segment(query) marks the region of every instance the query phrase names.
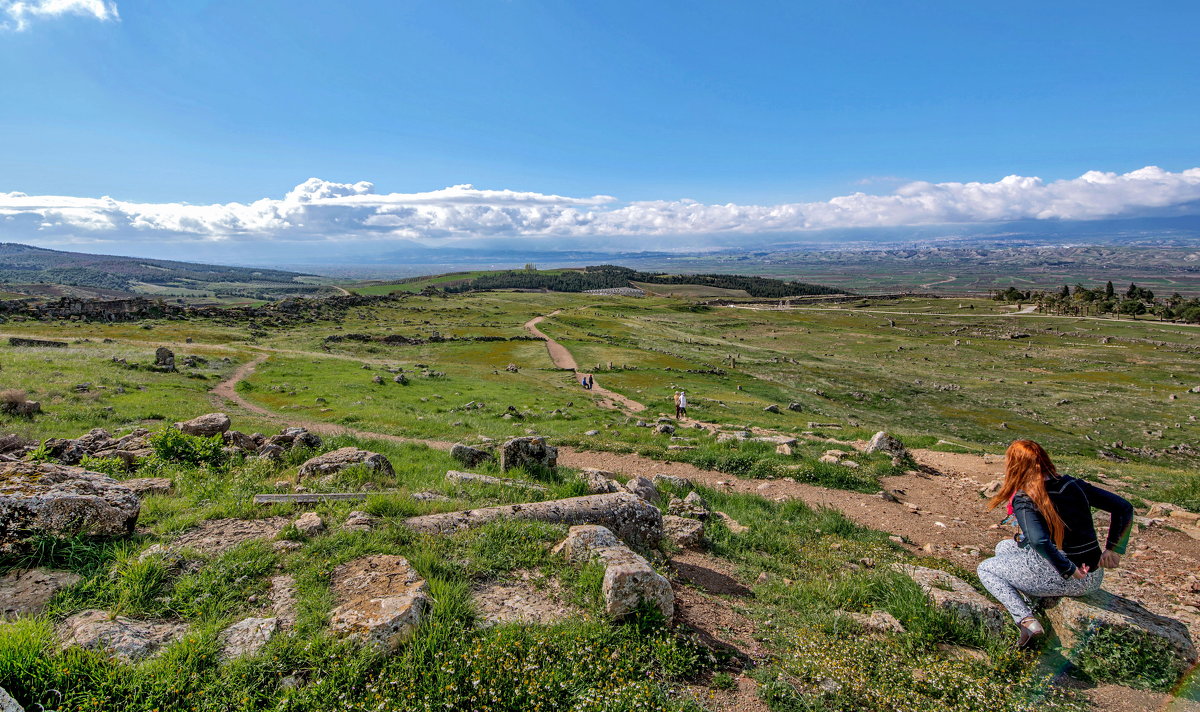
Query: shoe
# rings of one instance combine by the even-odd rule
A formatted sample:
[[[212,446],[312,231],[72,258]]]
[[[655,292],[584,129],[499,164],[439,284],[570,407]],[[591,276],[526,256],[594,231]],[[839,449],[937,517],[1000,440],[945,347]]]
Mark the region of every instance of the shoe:
[[[1034,640],[1045,632],[1043,627],[1039,621],[1032,615],[1021,620],[1017,625],[1020,632],[1020,636],[1018,642],[1018,648],[1029,648]]]

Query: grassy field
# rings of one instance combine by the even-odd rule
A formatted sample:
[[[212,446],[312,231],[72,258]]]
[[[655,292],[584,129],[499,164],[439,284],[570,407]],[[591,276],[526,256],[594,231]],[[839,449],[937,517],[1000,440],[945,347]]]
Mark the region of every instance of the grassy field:
[[[0,335],[67,340],[67,349],[0,348],[2,384],[42,403],[44,413],[31,420],[0,414],[0,429],[34,438],[73,437],[99,426],[118,433],[141,425],[159,432],[176,420],[227,408],[238,431],[274,433],[288,420],[325,422],[380,434],[469,442],[536,432],[559,444],[687,462],[739,476],[793,479],[865,492],[877,492],[880,478],[904,471],[883,455],[862,456],[857,471],[818,462],[828,443],[801,439],[788,456],[769,443],[718,439],[698,429],[661,434],[637,425],[670,411],[673,390],[688,389],[692,416],[731,431],[754,428],[856,440],[887,429],[911,446],[996,453],[1017,436],[1039,439],[1071,474],[1121,476],[1144,499],[1163,499],[1200,511],[1196,442],[1198,329],[1166,324],[1021,316],[989,300],[900,300],[781,310],[702,307],[683,299],[499,292],[438,297],[413,296],[384,306],[352,308],[340,319],[283,328],[202,320],[134,323],[18,322],[0,323]],[[249,497],[297,479],[296,466],[314,452],[295,451],[280,463],[237,458],[196,465],[173,461],[166,451],[143,462],[136,476],[168,476],[176,490],[146,499],[137,535],[124,540],[49,542],[27,555],[0,560],[0,572],[39,564],[73,569],[85,578],[56,597],[45,614],[0,626],[0,684],[27,705],[49,709],[294,710],[360,709],[655,710],[698,712],[729,689],[744,662],[650,616],[612,624],[601,615],[599,570],[567,564],[547,551],[566,531],[561,527],[508,521],[451,537],[418,536],[401,523],[409,515],[584,493],[575,471],[507,473],[545,485],[545,493],[447,483],[445,471],[461,467],[444,452],[419,445],[342,435],[324,440],[322,451],[351,443],[385,454],[396,468],[394,477],[353,469],[327,481],[305,481],[311,491],[375,490],[365,502],[319,505],[331,533],[309,538],[286,532],[302,545],[289,553],[252,541],[219,554],[189,552],[186,567],[142,553],[207,518],[296,516],[289,506],[254,507]],[[1087,703],[1069,692],[1047,693],[1039,657],[929,607],[913,584],[885,566],[910,557],[883,532],[861,527],[836,511],[701,488],[709,504],[751,529],[735,534],[719,519],[708,524],[708,551],[748,593],[719,597],[752,627],[767,656],[751,673],[771,710],[1084,710]],[[386,658],[336,639],[327,632],[332,567],[371,552],[405,555],[429,582],[436,602],[428,620],[397,654]],[[85,607],[188,623],[188,634],[158,659],[131,665],[54,644],[53,624]],[[258,611],[272,575],[296,577],[300,612],[293,636],[278,636],[258,655],[226,664],[216,658],[222,628]],[[580,614],[559,624],[480,627],[474,590],[531,579],[556,589]],[[567,372],[553,367],[542,342],[523,339],[527,320],[560,310],[539,327],[567,347],[600,384],[648,406],[635,417],[604,407]],[[247,360],[266,358],[236,390],[275,416],[255,415],[216,400],[209,390]],[[879,609],[897,616],[906,632],[868,636],[843,614]],[[144,368],[163,344],[206,362],[168,374]],[[352,509],[364,509],[382,520],[371,533],[339,530]],[[401,335],[420,343],[346,340],[346,334]],[[1163,687],[1151,670],[1121,680],[1136,686]],[[407,496],[416,490],[442,493],[449,501],[421,502]]]

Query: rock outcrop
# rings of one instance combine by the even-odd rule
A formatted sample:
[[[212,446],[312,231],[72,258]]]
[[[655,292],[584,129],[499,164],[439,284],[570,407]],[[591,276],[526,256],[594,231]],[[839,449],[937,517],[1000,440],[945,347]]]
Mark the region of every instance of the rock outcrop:
[[[637,476],[632,478],[626,482],[625,489],[630,492],[653,504],[657,504],[660,499],[660,494],[652,481],[648,478],[641,476]]]
[[[696,519],[667,514],[663,518],[664,536],[678,546],[682,548],[697,548],[703,545],[704,537],[704,524]]]
[[[1086,647],[1088,638],[1093,632],[1102,628],[1116,628],[1135,637],[1159,638],[1168,643],[1183,668],[1197,663],[1197,650],[1184,624],[1174,619],[1152,613],[1134,601],[1101,590],[1083,597],[1063,597],[1046,612],[1065,649],[1077,655]]]
[[[475,467],[487,461],[494,459],[493,454],[489,451],[458,443],[453,446],[450,452],[451,456],[467,467]]]
[[[210,413],[182,422],[178,422],[174,425],[184,434],[201,437],[210,437],[222,434],[229,430],[231,423],[229,416],[224,413]]]
[[[662,513],[658,509],[632,493],[620,492],[522,504],[508,505],[412,517],[405,520],[405,524],[416,531],[430,533],[446,533],[474,528],[495,520],[514,518],[572,525],[596,524],[607,528],[632,545],[644,548],[652,548],[658,545],[663,533]]]
[[[881,452],[894,457],[906,458],[910,455],[904,445],[897,439],[886,432],[880,431],[875,434],[868,443],[866,450],[867,453]]]
[[[220,638],[222,646],[221,658],[225,660],[229,660],[248,655],[256,654],[261,648],[267,644],[280,627],[278,619],[273,617],[265,618],[250,617],[237,622],[222,631]]]
[[[361,465],[365,466],[377,473],[386,476],[394,476],[395,472],[390,461],[381,454],[352,447],[344,447],[312,458],[301,465],[298,470],[299,477],[310,477],[334,474],[352,466]]]
[[[430,606],[427,584],[403,557],[391,555],[373,555],[354,560],[337,567],[332,573],[331,587],[340,604],[330,614],[330,631],[356,640],[385,652],[390,652],[409,639]]]
[[[16,552],[27,537],[41,534],[64,537],[82,534],[97,536],[121,536],[131,533],[139,515],[141,503],[138,495],[111,477],[76,467],[46,463],[13,462],[0,464],[0,553]]]
[[[25,710],[4,688],[0,687],[0,712],[25,712]]]
[[[533,436],[513,438],[502,445],[500,462],[502,470],[509,470],[517,467],[553,469],[557,466],[557,448],[548,445],[544,437]]]
[[[571,526],[567,538],[554,549],[576,563],[596,558],[606,566],[602,586],[607,616],[622,618],[634,613],[643,602],[655,606],[668,621],[674,615],[674,596],[669,581],[653,570],[647,560],[634,552],[625,545],[607,528],[595,525]]]
[[[102,651],[112,656],[129,661],[134,661],[157,654],[168,644],[182,637],[187,627],[184,623],[136,620],[121,616],[112,616],[108,611],[90,609],[75,614],[64,620],[57,628],[63,649],[73,646]]]
[[[69,571],[53,570],[45,568],[37,568],[29,570],[14,570],[0,577],[0,620],[22,616],[35,615],[41,612],[49,601],[58,591],[78,583],[82,579],[79,575]]]
[[[933,603],[943,610],[968,621],[979,622],[993,631],[1003,631],[1011,622],[1009,615],[997,605],[975,590],[971,585],[959,578],[943,571],[918,566],[897,563],[892,566],[893,569],[906,575],[916,582]]]

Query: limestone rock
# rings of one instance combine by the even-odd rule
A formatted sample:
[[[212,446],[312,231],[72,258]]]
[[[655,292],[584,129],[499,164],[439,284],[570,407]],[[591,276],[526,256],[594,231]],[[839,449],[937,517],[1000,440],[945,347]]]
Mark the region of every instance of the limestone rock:
[[[882,452],[888,455],[896,457],[907,458],[909,454],[906,448],[899,440],[885,432],[880,431],[873,436],[867,446],[866,451],[868,453]]]
[[[622,487],[615,479],[615,473],[598,469],[586,468],[580,471],[580,479],[584,482],[589,494],[596,494],[613,493],[621,491]]]
[[[781,412],[779,406],[774,404],[766,406],[763,410],[770,413],[777,414]]]
[[[210,413],[182,422],[174,424],[182,433],[193,436],[208,437],[225,433],[230,427],[231,421],[228,415],[223,413]]]
[[[169,494],[173,488],[173,484],[171,480],[166,478],[135,478],[122,481],[121,484],[135,492],[140,497],[151,495]]]
[[[250,617],[233,624],[223,631],[221,635],[222,651],[221,656],[225,661],[248,655],[254,655],[267,644],[279,628],[278,618],[260,618]]]
[[[667,423],[663,423],[655,426],[654,431],[660,434],[670,435],[676,433],[676,428],[674,425]]]
[[[344,447],[312,458],[301,465],[298,471],[300,477],[307,477],[334,474],[354,465],[364,465],[375,472],[389,477],[394,476],[395,472],[389,460],[381,454],[359,449],[354,447]]]
[[[331,632],[349,637],[385,652],[393,651],[411,636],[430,605],[428,587],[404,557],[390,555],[371,555],[337,566],[332,575],[331,587],[340,604],[331,612],[329,628]]]
[[[592,558],[598,559],[606,566],[602,586],[605,603],[606,613],[613,618],[622,618],[636,611],[644,600],[657,607],[668,620],[674,614],[674,596],[669,582],[652,568],[646,560],[623,544],[605,527],[591,525],[571,526],[567,539],[556,548],[574,562]]]
[[[743,525],[724,512],[717,511],[713,513],[733,534],[741,534],[749,531],[750,527]]]
[[[0,712],[25,712],[25,710],[4,688],[0,687]]]
[[[361,511],[351,511],[341,528],[347,531],[369,531],[378,526],[380,520],[378,518]]]
[[[828,454],[824,454],[819,458],[819,462],[827,464],[838,464],[840,461],[838,457],[833,455]]]
[[[188,627],[183,623],[135,620],[121,616],[113,616],[104,610],[90,609],[72,615],[61,623],[57,630],[64,649],[73,646],[103,651],[114,657],[132,661],[148,657],[160,652],[166,645],[182,637]]]
[[[315,536],[323,532],[326,527],[324,522],[320,516],[314,512],[306,512],[296,519],[293,524],[300,533],[310,537]]]
[[[501,449],[501,469],[507,470],[517,467],[554,469],[557,465],[557,448],[548,445],[544,438],[537,436],[531,436],[511,439],[504,443]]]
[[[917,566],[897,563],[892,565],[893,569],[906,575],[916,582],[933,603],[944,610],[963,619],[981,622],[992,631],[1003,631],[1010,623],[1010,618],[1006,612],[974,589],[971,585],[959,578],[943,571]]]
[[[626,481],[625,489],[634,494],[651,503],[658,503],[661,496],[651,480],[645,477],[639,476]]]
[[[20,616],[35,615],[41,612],[52,597],[59,591],[80,582],[81,577],[73,572],[40,568],[29,570],[13,570],[0,578],[0,620]]]
[[[850,612],[844,613],[847,617],[853,620],[866,631],[882,633],[904,633],[905,629],[898,619],[888,612],[881,609],[876,609],[869,614]]]
[[[1180,621],[1152,613],[1134,601],[1101,590],[1083,597],[1064,597],[1053,607],[1046,612],[1065,649],[1071,650],[1077,654],[1081,651],[1090,632],[1103,627],[1117,628],[1135,635],[1159,638],[1167,642],[1181,662],[1188,666],[1197,662],[1197,650],[1189,635],[1187,627]]]
[[[238,519],[234,518],[207,520],[186,531],[174,540],[169,548],[176,551],[184,549],[194,549],[207,555],[216,555],[229,550],[246,541],[257,539],[274,539],[289,522],[289,517],[277,516],[260,519]]]
[[[274,444],[266,443],[259,447],[256,453],[258,458],[273,460],[281,460],[285,451],[283,447]]]
[[[607,527],[625,541],[637,547],[654,548],[662,537],[662,515],[659,509],[632,493],[618,492],[531,503],[507,505],[455,512],[432,514],[408,518],[404,523],[415,531],[429,533],[447,533],[469,529],[497,520],[514,518],[572,525],[595,524]]]
[[[495,459],[491,452],[459,443],[454,445],[450,452],[451,456],[467,467],[476,467],[484,462]]]
[[[689,489],[693,487],[692,481],[688,478],[659,473],[661,474],[654,474],[651,479],[654,485],[658,485],[663,483],[675,488],[684,489]]]
[[[251,436],[236,430],[227,430],[223,435],[223,440],[226,445],[246,452],[256,452],[260,446]]]
[[[271,604],[272,613],[281,628],[291,628],[296,620],[297,610],[296,582],[291,575],[279,575],[272,577],[268,597]]]
[[[446,473],[446,481],[465,483],[473,483],[485,485],[524,488],[539,491],[546,491],[545,487],[534,483],[508,478],[502,478],[486,475],[451,470]]]
[[[704,524],[696,519],[677,516],[668,514],[663,517],[664,536],[681,548],[694,548],[699,547],[703,544],[704,536]]]
[[[0,464],[0,553],[15,553],[29,536],[40,534],[64,537],[80,534],[96,536],[122,536],[132,532],[140,510],[140,500],[134,492],[111,477],[79,468],[48,463],[10,462]]]
[[[300,447],[312,449],[318,448],[323,444],[320,437],[304,428],[296,427],[287,427],[278,434],[265,439],[264,443],[278,446],[285,449]]]
[[[446,502],[451,501],[453,499],[443,494],[429,491],[414,492],[409,496],[416,501],[429,501]]]
[[[155,360],[155,365],[161,368],[173,371],[175,370],[175,354],[168,348],[164,347],[160,347],[156,349]]]
[[[711,512],[706,502],[698,492],[692,491],[681,500],[673,497],[668,506],[668,514],[695,519],[703,521],[709,517]]]

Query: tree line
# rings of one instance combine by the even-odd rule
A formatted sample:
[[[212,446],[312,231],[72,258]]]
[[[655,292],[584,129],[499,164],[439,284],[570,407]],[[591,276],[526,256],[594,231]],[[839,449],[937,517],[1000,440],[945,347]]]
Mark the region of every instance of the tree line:
[[[717,274],[676,275],[644,272],[613,265],[602,265],[553,273],[534,271],[530,269],[501,272],[483,275],[459,284],[445,287],[446,292],[460,292],[495,289],[541,289],[563,292],[581,292],[590,290],[629,287],[631,282],[639,282],[667,285],[698,285],[735,290],[745,290],[751,297],[774,298],[808,295],[843,294],[843,290],[820,285],[749,276]]]
[[[1059,290],[1033,291],[1024,291],[1011,287],[995,293],[993,297],[996,301],[1036,305],[1042,312],[1074,316],[1102,315],[1106,314],[1132,316],[1151,314],[1163,320],[1173,320],[1191,323],[1200,323],[1200,297],[1185,298],[1177,292],[1167,297],[1156,297],[1153,291],[1132,283],[1123,291],[1116,290],[1111,280],[1102,287],[1090,288],[1078,283],[1074,287],[1065,284]]]

